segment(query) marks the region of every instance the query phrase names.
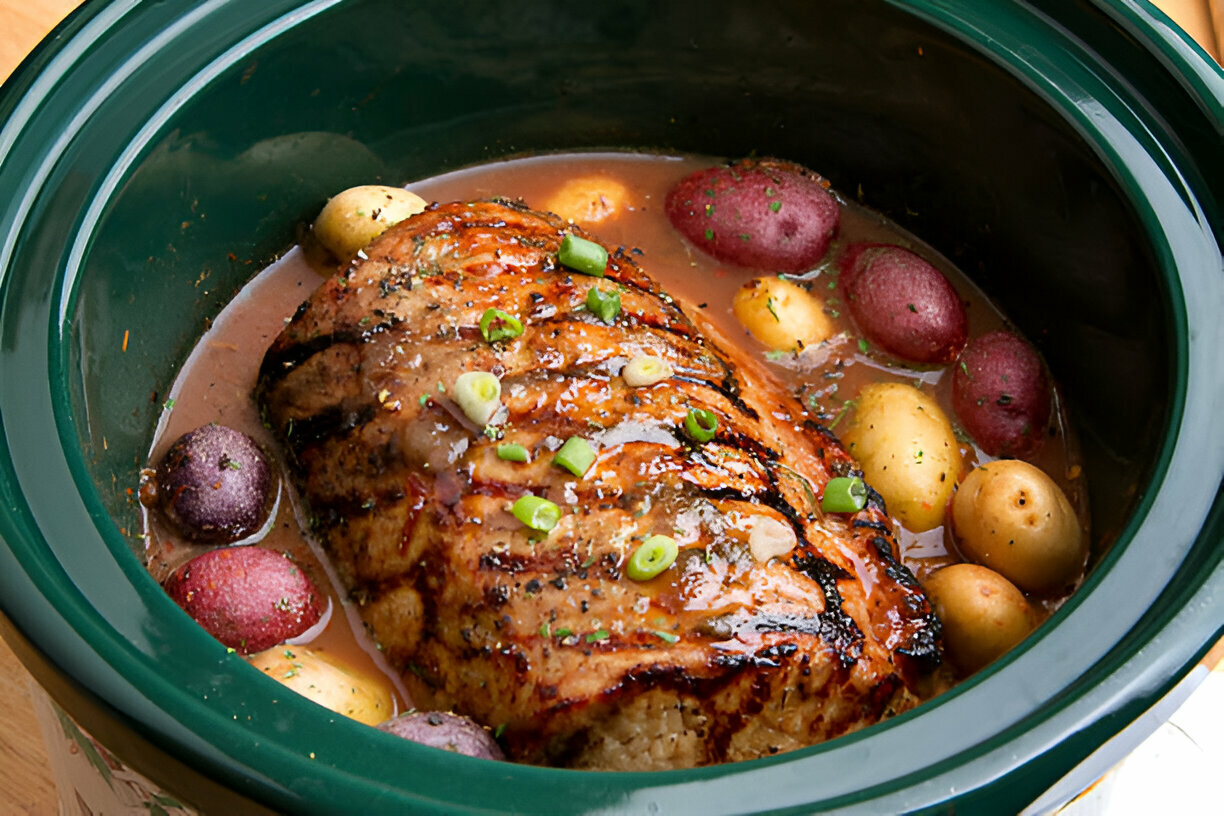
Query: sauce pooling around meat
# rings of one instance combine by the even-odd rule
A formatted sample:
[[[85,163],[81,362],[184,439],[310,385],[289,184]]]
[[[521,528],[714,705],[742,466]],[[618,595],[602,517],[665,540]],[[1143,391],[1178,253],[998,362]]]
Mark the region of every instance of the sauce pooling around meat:
[[[410,188],[427,201],[467,201],[500,197],[521,201],[532,209],[562,209],[579,179],[581,188],[616,191],[581,211],[585,230],[636,262],[712,336],[735,345],[735,354],[755,359],[798,398],[808,420],[838,433],[855,418],[857,397],[869,383],[915,384],[952,417],[952,367],[906,367],[863,342],[839,296],[837,259],[845,246],[863,242],[900,245],[932,261],[950,281],[966,306],[970,336],[981,336],[1006,325],[1004,319],[961,274],[929,249],[866,210],[842,200],[840,232],[822,264],[791,279],[823,295],[824,313],[833,330],[828,341],[785,352],[764,346],[745,331],[732,306],[737,292],[752,279],[768,273],[719,264],[681,237],[663,214],[664,199],[680,179],[712,163],[709,159],[616,154],[581,154],[537,157],[482,166],[411,184]],[[334,262],[308,244],[261,273],[214,323],[188,361],[171,394],[174,407],[163,416],[151,457],[155,463],[178,435],[214,421],[245,431],[271,451],[277,448],[251,398],[265,352],[305,297],[333,274]],[[338,615],[309,645],[357,671],[396,686],[399,707],[410,704],[404,683],[365,633],[358,611],[322,551],[301,531],[311,526],[296,495],[288,489],[260,546],[287,551],[347,615]],[[674,534],[682,549],[674,568],[681,579],[661,587],[648,602],[671,614],[681,611],[710,612],[735,605],[727,593],[743,552],[707,550],[696,564],[697,550],[683,549],[693,532],[678,524]],[[918,533],[892,524],[903,562],[921,582],[943,565],[960,561],[946,524]],[[1073,442],[1057,409],[1051,432],[1035,462],[1061,486],[1083,521],[1085,510]],[[202,549],[180,540],[150,512],[148,557],[150,571],[159,581]],[[433,470],[443,470],[467,443],[456,427],[438,425],[415,430],[429,437],[413,443],[437,456]],[[746,655],[756,654],[756,642],[732,616],[711,616],[707,636],[736,642]],[[957,479],[991,458],[964,437],[959,442],[963,472],[952,475]],[[450,384],[441,380],[420,393],[422,404],[445,391]],[[1033,603],[1047,610],[1060,602],[1059,596],[1032,596]],[[535,313],[558,307],[541,294]],[[618,441],[606,436],[596,441],[606,449]],[[597,628],[581,636],[588,639],[605,630]],[[661,641],[671,634],[660,624]]]

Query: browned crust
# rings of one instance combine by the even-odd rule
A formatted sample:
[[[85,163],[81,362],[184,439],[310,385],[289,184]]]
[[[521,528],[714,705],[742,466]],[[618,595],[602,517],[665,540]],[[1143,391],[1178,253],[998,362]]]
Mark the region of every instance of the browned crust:
[[[785,389],[755,362],[722,349],[622,251],[613,252],[604,282],[559,268],[555,255],[564,233],[582,231],[555,218],[498,201],[437,205],[386,232],[347,271],[318,290],[271,347],[261,370],[258,397],[267,419],[283,443],[320,536],[390,659],[398,666],[418,703],[462,711],[503,730],[510,755],[530,761],[618,767],[608,749],[621,719],[669,705],[687,725],[678,764],[704,764],[794,748],[853,730],[914,703],[910,688],[919,671],[938,662],[938,627],[923,593],[902,565],[879,497],[854,516],[823,516],[814,502],[828,479],[856,467],[831,434],[812,423]],[[477,368],[499,374],[509,414],[503,433],[536,452],[531,465],[500,461],[493,440],[455,419],[439,386]],[[596,464],[581,481],[551,464],[547,447],[573,434],[595,439],[628,421],[647,429],[639,439],[601,448]],[[800,544],[786,559],[756,565],[734,520],[750,515],[768,515],[793,527]],[[675,534],[683,548],[676,567],[649,583],[631,582],[621,570],[636,541],[651,533]],[[547,537],[530,533],[506,511],[525,491],[548,497],[568,511]],[[616,374],[624,360],[641,352],[668,359],[676,376],[655,386],[631,389]],[[479,336],[478,320],[490,306],[522,317],[525,334],[492,346]],[[713,410],[720,419],[716,440],[696,447],[676,431],[689,407]],[[620,288],[623,316],[609,327],[581,308],[589,286]]]

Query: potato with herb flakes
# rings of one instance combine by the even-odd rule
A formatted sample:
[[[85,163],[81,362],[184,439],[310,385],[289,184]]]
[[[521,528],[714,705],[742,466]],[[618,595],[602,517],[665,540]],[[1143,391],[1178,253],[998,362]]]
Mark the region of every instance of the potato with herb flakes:
[[[205,544],[230,544],[251,538],[261,531],[268,519],[274,504],[278,481],[265,453],[249,435],[227,426],[211,423],[183,434],[171,446],[142,486],[140,499],[147,507],[159,509],[177,532],[190,540]]]
[[[1087,543],[1074,509],[1060,487],[1039,468],[1020,460],[1000,460],[977,467],[961,484],[952,503],[953,530],[958,547],[967,559],[995,570],[1025,591],[1044,594],[1061,592],[1071,587],[1081,576],[1087,559]]]
[[[324,206],[315,220],[312,229],[319,243],[341,261],[347,261],[376,237],[392,225],[424,210],[427,202],[415,194],[402,188],[379,185],[363,185],[346,189],[330,199]]]
[[[952,399],[953,410],[974,441],[989,455],[1029,459],[1039,451],[1047,435],[1051,415],[1052,387],[1044,364],[1037,352],[1027,341],[1009,331],[996,331],[973,338],[964,349],[953,372]]]
[[[941,568],[922,584],[932,602],[943,627],[943,639],[950,661],[965,674],[972,673],[995,660],[1025,638],[1034,628],[1036,619],[1034,611],[1021,591],[997,572],[978,565],[962,563]]]
[[[671,224],[698,248],[720,261],[740,266],[786,273],[800,272],[813,268],[824,256],[840,225],[840,206],[819,175],[796,163],[770,158],[740,160],[730,165],[706,169],[687,176],[668,192],[664,209]]]
[[[732,304],[733,312],[741,324],[758,340],[774,350],[789,351],[817,344],[831,336],[834,331],[833,324],[825,312],[823,302],[805,288],[785,279],[774,277],[756,278],[746,284],[734,296]]]
[[[888,510],[911,532],[925,532],[941,525],[962,466],[961,453],[950,422],[934,399],[911,385],[900,383],[872,383],[860,390],[850,422],[842,437],[848,451],[861,464],[865,481],[883,497]]]
[[[939,364],[951,362],[965,344],[968,332],[967,314],[957,291],[939,270],[915,253],[898,246],[883,244],[862,243],[849,246],[841,260],[840,284],[851,316],[866,338],[881,349],[906,361],[924,364]]]
[[[542,209],[556,214],[569,221],[586,226],[597,224],[614,218],[621,212],[632,207],[628,189],[619,181],[610,177],[595,175],[568,179],[544,204]]]
[[[162,585],[168,595],[199,624],[221,643],[243,654],[258,652],[302,634],[319,622],[326,608],[326,602],[310,578],[285,553],[250,545],[211,550],[197,556],[175,570]]]
[[[339,714],[369,725],[375,726],[393,717],[395,704],[386,678],[368,676],[331,658],[323,652],[297,646],[278,646],[252,655],[248,659],[253,666],[290,689]]]
[[[442,750],[479,758],[504,761],[505,757],[503,751],[489,732],[469,717],[445,711],[411,711],[379,724],[378,729],[405,739]]]

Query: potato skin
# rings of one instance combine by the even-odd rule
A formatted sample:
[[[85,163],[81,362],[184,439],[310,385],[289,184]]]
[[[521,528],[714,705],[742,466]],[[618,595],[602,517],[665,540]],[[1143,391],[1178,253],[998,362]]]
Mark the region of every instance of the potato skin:
[[[496,760],[505,760],[504,752],[488,732],[469,717],[442,711],[414,711],[400,715],[377,726],[382,731],[428,746],[473,757]]]
[[[172,599],[217,640],[242,654],[258,652],[301,634],[319,621],[326,604],[315,585],[297,565],[282,553],[252,545],[247,545],[214,550],[201,554],[181,566],[166,579],[163,586]]]
[[[833,324],[824,311],[823,301],[798,284],[777,277],[765,277],[752,280],[736,292],[732,302],[733,312],[742,325],[758,340],[772,349],[789,351],[817,344],[834,334]]]
[[[159,508],[178,532],[189,539],[205,544],[227,544],[248,538],[260,530],[271,510],[275,480],[268,459],[255,441],[246,434],[226,426],[212,423],[185,433],[173,443],[157,467],[153,483],[156,488],[149,502]]]
[[[842,438],[848,450],[860,463],[867,483],[882,495],[889,511],[911,532],[923,532],[942,525],[948,501],[952,494],[962,466],[961,454],[949,420],[934,399],[910,385],[901,383],[873,383],[864,387],[859,394],[852,420]]]
[[[851,245],[842,256],[840,282],[851,316],[866,338],[884,351],[911,362],[926,364],[941,364],[951,362],[965,344],[968,332],[967,314],[959,295],[941,272],[916,254],[899,246],[863,243]]]
[[[1037,618],[1023,593],[1001,575],[985,567],[963,563],[949,566],[937,571],[923,583],[942,625],[945,649],[950,661],[966,675],[990,663],[1012,648],[1031,632]]]
[[[319,243],[341,261],[347,261],[376,237],[392,225],[424,210],[427,204],[422,198],[402,188],[379,185],[361,185],[343,190],[327,202],[316,218],[312,228]]]
[[[619,181],[610,177],[595,175],[569,179],[544,203],[542,209],[552,212],[568,220],[585,226],[589,226],[613,219],[621,212],[631,208],[632,204],[628,189]]]
[[[1062,592],[1070,588],[1082,575],[1087,555],[1087,543],[1074,510],[1060,488],[1041,469],[1020,460],[1000,460],[977,467],[960,485],[952,503],[953,528],[958,547],[967,559],[993,569],[1027,592],[1045,594]]]
[[[809,270],[823,258],[840,224],[840,204],[826,189],[820,176],[798,164],[771,158],[741,160],[733,164],[701,170],[681,180],[667,195],[664,209],[671,224],[693,244],[716,259],[730,264],[785,273]]]
[[[1028,459],[1038,452],[1046,437],[1051,414],[1051,382],[1040,356],[1028,342],[1011,332],[996,331],[975,338],[965,347],[953,372],[953,410],[974,441],[989,455]]]
[[[365,675],[341,664],[321,652],[298,646],[278,646],[249,656],[249,663],[290,689],[339,714],[375,727],[394,714],[395,705],[386,680]]]

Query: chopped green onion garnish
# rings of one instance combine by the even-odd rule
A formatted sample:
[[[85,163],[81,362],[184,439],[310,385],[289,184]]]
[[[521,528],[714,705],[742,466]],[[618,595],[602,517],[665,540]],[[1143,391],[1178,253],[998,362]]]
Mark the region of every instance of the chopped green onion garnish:
[[[558,254],[558,259],[561,264],[578,272],[596,277],[603,277],[608,260],[608,251],[596,243],[568,233],[561,242]]]
[[[626,564],[626,574],[632,579],[638,581],[647,581],[660,574],[673,564],[678,554],[678,547],[674,539],[665,535],[653,535],[648,538],[631,555]]]
[[[529,454],[527,450],[524,446],[517,444],[501,444],[497,446],[496,453],[499,459],[516,462],[525,462],[529,461]]]
[[[826,484],[821,503],[821,509],[826,512],[845,513],[857,512],[865,507],[867,499],[866,488],[863,481],[860,477],[835,477]]]
[[[515,338],[521,335],[524,331],[522,323],[516,318],[502,310],[490,308],[484,312],[479,322],[479,326],[482,336],[487,342],[492,343]]]
[[[652,634],[670,644],[676,643],[679,639],[677,635],[656,629]]]
[[[689,409],[684,421],[684,427],[687,434],[694,441],[702,443],[712,440],[715,436],[719,425],[717,417],[712,411],[703,409]]]
[[[569,437],[553,458],[554,464],[564,468],[576,476],[582,477],[596,460],[596,452],[587,440],[578,436]]]
[[[621,310],[621,301],[619,292],[615,291],[607,293],[601,291],[593,285],[588,291],[586,299],[586,306],[589,311],[607,324],[612,325]]]
[[[531,529],[547,533],[555,527],[561,516],[561,510],[555,503],[543,498],[528,494],[517,499],[512,507],[512,512],[516,519]]]
[[[658,357],[646,355],[638,355],[631,359],[622,369],[621,375],[627,384],[632,387],[636,387],[652,385],[667,379],[672,376],[673,370],[669,363]]]
[[[451,391],[452,398],[468,418],[475,424],[483,427],[490,421],[500,406],[501,388],[499,379],[490,372],[472,371],[460,375],[456,380]]]
[[[592,643],[610,638],[610,633],[606,630],[601,629],[587,635],[584,640],[588,643]]]

